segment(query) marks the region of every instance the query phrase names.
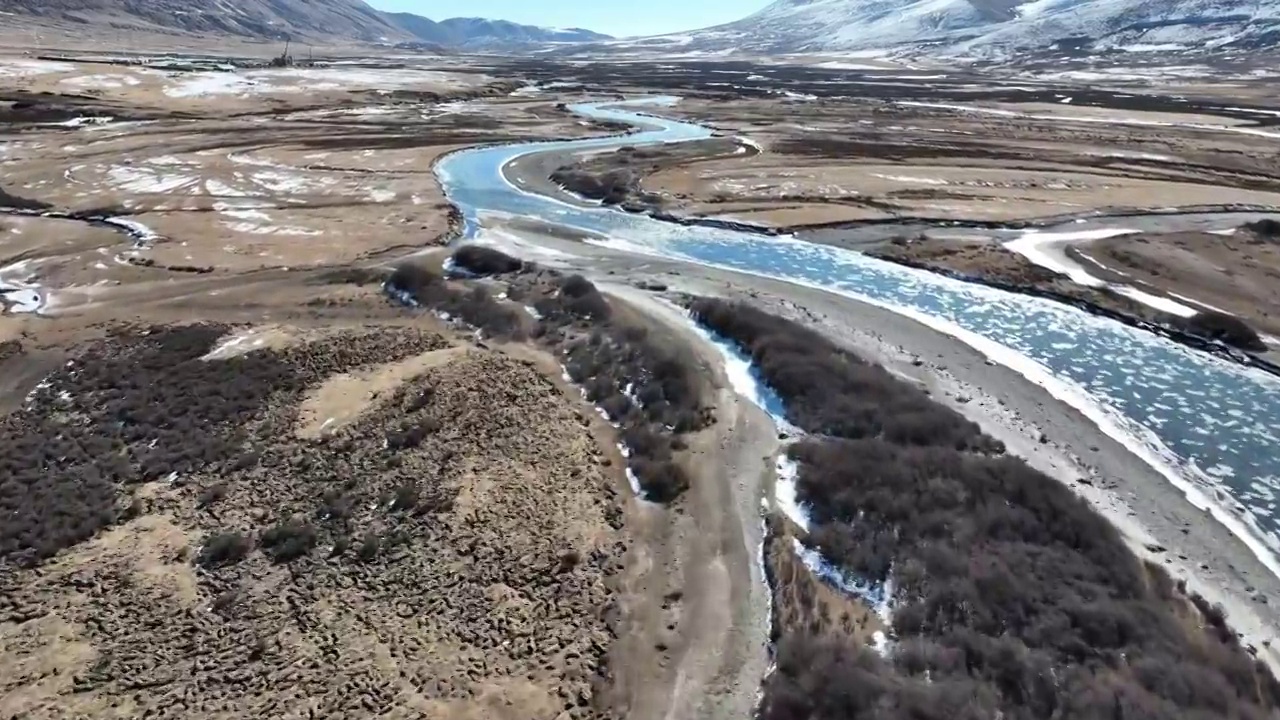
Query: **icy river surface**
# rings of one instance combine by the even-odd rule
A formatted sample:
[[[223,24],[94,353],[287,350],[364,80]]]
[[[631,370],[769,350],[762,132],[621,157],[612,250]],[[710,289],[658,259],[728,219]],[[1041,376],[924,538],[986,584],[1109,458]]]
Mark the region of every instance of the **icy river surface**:
[[[503,176],[502,168],[517,157],[535,152],[584,150],[703,139],[712,135],[708,128],[642,113],[662,110],[631,103],[574,106],[581,115],[636,124],[641,130],[629,136],[472,149],[450,155],[436,168],[450,198],[464,213],[468,235],[482,233],[487,215],[523,216],[598,235],[598,244],[770,277],[837,292],[908,315],[971,345],[995,361],[1010,366],[1070,404],[1158,468],[1198,506],[1206,507],[1253,547],[1266,564],[1280,575],[1280,519],[1276,514],[1280,491],[1280,378],[1196,351],[1151,333],[1046,300],[975,285],[873,259],[855,252],[797,240],[708,227],[687,227],[601,207],[577,207],[515,187]],[[649,105],[675,101],[648,99]]]

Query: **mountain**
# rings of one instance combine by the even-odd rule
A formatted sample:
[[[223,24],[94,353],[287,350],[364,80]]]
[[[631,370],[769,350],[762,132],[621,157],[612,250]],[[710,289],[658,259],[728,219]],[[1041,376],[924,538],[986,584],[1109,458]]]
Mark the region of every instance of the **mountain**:
[[[383,13],[358,0],[0,0],[0,16],[32,16],[45,19],[112,27],[132,27],[272,39],[344,38],[377,43],[412,43],[456,48],[504,50],[539,44],[603,41],[611,37],[581,29],[553,29],[478,18],[456,18],[438,22],[408,13]]]
[[[411,39],[410,34],[390,22],[384,14],[357,0],[0,0],[0,14],[35,16],[40,18],[111,27],[135,27],[183,31],[202,34],[229,35],[272,39],[341,37],[371,42],[384,42]]]
[[[732,51],[772,53],[849,51],[899,48],[982,55],[1061,47],[1089,50],[1130,49],[1222,49],[1266,46],[1280,41],[1280,3],[1275,0],[780,0],[739,21],[689,33],[649,38],[633,43],[637,47],[695,52]]]
[[[552,43],[577,43],[610,40],[609,36],[578,28],[561,29],[524,25],[506,21],[477,18],[453,18],[437,22],[411,13],[384,13],[391,23],[422,41],[447,46],[463,48],[486,49],[525,45]]]

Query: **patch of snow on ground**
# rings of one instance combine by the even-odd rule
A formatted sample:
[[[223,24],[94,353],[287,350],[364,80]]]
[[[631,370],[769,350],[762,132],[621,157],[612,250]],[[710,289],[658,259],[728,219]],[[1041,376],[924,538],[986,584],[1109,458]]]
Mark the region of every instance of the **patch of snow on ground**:
[[[224,359],[242,354],[255,346],[253,342],[259,331],[256,327],[224,336],[217,346],[207,354],[201,357],[202,360],[209,360]],[[262,342],[258,340],[256,346],[261,346]]]
[[[138,77],[130,75],[85,75],[61,79],[60,84],[76,89],[117,89],[139,85],[141,81]]]
[[[252,181],[262,187],[272,192],[287,194],[300,194],[320,190],[336,183],[336,179],[328,178],[314,179],[299,175],[271,170],[265,170],[253,174]]]
[[[1072,232],[1044,233],[1032,230],[1025,233],[1015,240],[1003,244],[1006,249],[1021,255],[1034,264],[1070,278],[1073,282],[1090,287],[1102,287],[1106,285],[1104,281],[1091,275],[1082,267],[1067,257],[1061,248],[1070,242],[1103,239],[1137,232],[1125,229],[1099,229]]]
[[[114,118],[107,116],[83,116],[60,122],[52,123],[52,125],[61,127],[76,128],[95,126],[102,126],[111,122]]]
[[[459,74],[403,68],[380,69],[344,67],[325,68],[324,67],[263,69],[241,72],[211,72],[187,73],[179,76],[178,81],[165,89],[165,95],[176,98],[191,98],[232,94],[236,95],[310,92],[329,90],[383,89],[387,90],[411,87],[462,87],[469,83],[481,83],[488,80],[483,76],[464,76]]]
[[[107,180],[120,190],[132,193],[169,193],[193,186],[198,182],[198,178],[183,174],[168,174],[149,167],[132,165],[114,165],[107,170]]]
[[[813,67],[829,69],[848,70],[861,70],[882,71],[895,69],[879,65],[841,61],[828,61],[814,64]]]
[[[162,239],[160,235],[147,226],[139,222],[123,217],[105,217],[102,222],[122,228],[128,232],[133,238],[137,247],[144,247]]]
[[[940,179],[909,176],[876,174],[874,172],[872,176],[896,182],[920,184],[939,186],[944,185],[949,185],[948,181]]]
[[[24,59],[5,59],[0,61],[0,78],[10,78],[45,74],[74,72],[76,67],[70,64],[59,62]]]
[[[891,615],[890,605],[892,588],[892,582],[882,584],[849,577],[848,573],[835,566],[823,557],[819,551],[806,547],[800,540],[793,537],[793,548],[797,556],[815,577],[827,582],[842,591],[860,599],[881,618],[887,621]]]
[[[1072,232],[1048,233],[1029,231],[1016,240],[1004,244],[1005,248],[1023,256],[1034,264],[1064,275],[1080,285],[1099,288],[1106,287],[1119,294],[1160,311],[1184,317],[1195,315],[1198,311],[1174,300],[1149,293],[1131,286],[1109,283],[1092,275],[1087,270],[1065,254],[1064,249],[1071,242],[1101,239],[1134,233],[1135,231],[1123,229],[1097,229]]]

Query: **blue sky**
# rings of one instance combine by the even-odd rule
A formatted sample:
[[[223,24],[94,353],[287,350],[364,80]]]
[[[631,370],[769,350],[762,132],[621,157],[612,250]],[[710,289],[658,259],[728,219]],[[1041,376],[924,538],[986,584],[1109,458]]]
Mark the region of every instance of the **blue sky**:
[[[738,19],[764,7],[771,0],[640,0],[636,2],[620,2],[616,0],[366,0],[373,6],[384,10],[412,12],[436,20],[459,16],[504,19],[522,23],[558,27],[579,27],[619,36],[658,34],[698,28]]]

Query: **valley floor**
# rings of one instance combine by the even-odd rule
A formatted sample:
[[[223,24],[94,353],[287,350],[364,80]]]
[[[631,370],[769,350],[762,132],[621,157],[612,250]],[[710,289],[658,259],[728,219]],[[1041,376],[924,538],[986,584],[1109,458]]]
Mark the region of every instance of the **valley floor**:
[[[743,386],[744,362],[694,324],[680,305],[693,296],[730,299],[810,328],[967,418],[1031,466],[1069,487],[1118,528],[1129,549],[1223,609],[1249,654],[1280,667],[1280,580],[1236,537],[1195,508],[1161,474],[1060,399],[953,338],[870,304],[777,281],[602,248],[529,217],[490,226],[486,241],[537,265],[478,279],[439,278],[462,224],[432,171],[445,154],[473,145],[606,135],[621,130],[574,117],[561,103],[643,91],[686,95],[670,112],[718,127],[721,136],[707,142],[591,158],[533,153],[505,169],[516,186],[588,204],[551,177],[565,167],[588,179],[614,173],[616,196],[631,211],[762,225],[860,249],[887,246],[886,220],[940,234],[950,221],[1008,222],[1181,205],[1258,212],[1280,207],[1280,182],[1262,151],[1275,140],[1242,117],[1171,109],[1162,99],[1124,112],[1063,102],[1068,88],[1042,88],[1021,104],[1003,87],[968,109],[932,81],[871,81],[787,68],[725,70],[680,63],[649,85],[641,69],[485,59],[372,59],[362,65],[194,72],[14,56],[0,57],[0,301],[0,433],[11,446],[0,475],[0,560],[0,714],[26,717],[247,716],[506,718],[744,718],[754,713],[773,664],[773,643],[824,599],[823,622],[849,614],[859,643],[891,629],[859,603],[818,580],[765,524],[781,522],[779,461],[788,437]],[[1270,244],[1219,251],[1232,235],[1173,237],[1152,226],[1143,241],[1172,244],[1269,289]],[[1130,283],[1195,296],[1194,282],[1119,241],[1082,247]],[[658,356],[685,397],[662,387],[662,403],[634,400],[655,377],[600,349],[622,346]],[[1234,310],[1251,302],[1215,275],[1202,302]],[[573,316],[581,275],[597,287],[608,310]],[[719,85],[760,71],[779,87],[744,93]],[[657,421],[658,408],[704,412],[706,424]],[[674,476],[688,486],[666,503],[645,498]],[[812,91],[843,79],[848,97],[816,99]],[[390,298],[408,263],[418,286]],[[1272,305],[1247,318],[1269,334]],[[632,408],[623,419],[604,410],[606,401]],[[602,376],[626,381],[605,392]]]

